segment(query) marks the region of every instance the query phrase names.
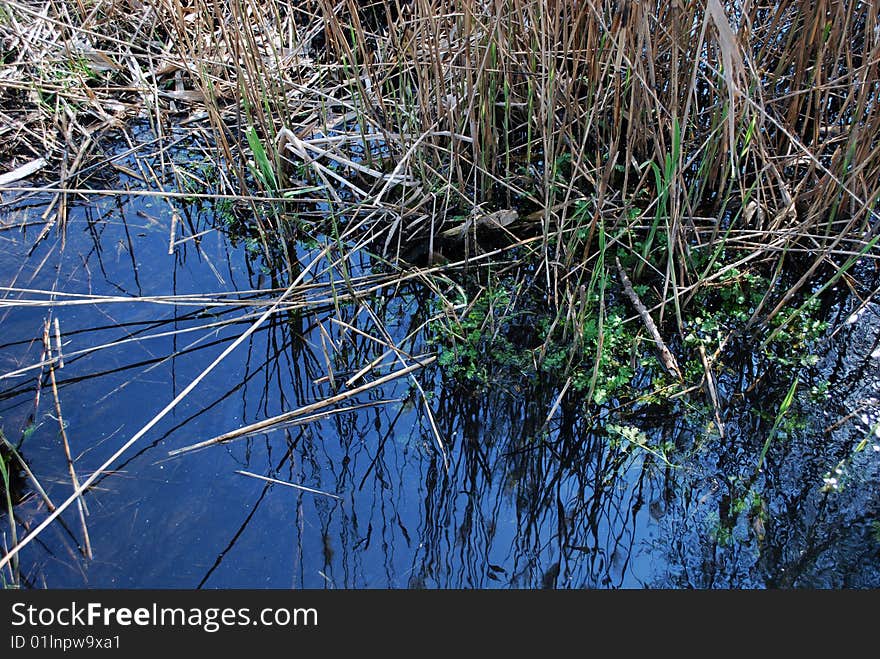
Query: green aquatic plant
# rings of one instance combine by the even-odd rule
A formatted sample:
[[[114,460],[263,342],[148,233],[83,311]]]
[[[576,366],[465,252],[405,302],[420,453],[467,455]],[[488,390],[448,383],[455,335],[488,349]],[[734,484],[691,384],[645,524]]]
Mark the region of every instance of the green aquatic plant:
[[[434,322],[432,343],[438,348],[438,362],[448,377],[473,387],[484,387],[502,380],[505,374],[529,375],[528,355],[511,341],[510,334],[517,317],[510,309],[513,302],[512,291],[497,283],[478,292],[472,300],[468,301],[463,297],[459,297],[457,306],[463,308],[463,314],[451,317],[443,316]]]
[[[634,376],[634,356],[640,353],[640,342],[633,330],[633,325],[625,323],[620,310],[611,309],[607,318],[589,318],[581,326],[581,343],[580,354],[574,362],[572,385],[575,391],[588,394],[588,399],[600,406],[623,392]],[[558,358],[544,362],[544,370],[550,370],[559,365]],[[557,351],[565,352],[565,347],[556,346]]]
[[[673,468],[678,467],[670,459],[675,449],[673,442],[662,440],[653,444],[647,434],[636,426],[630,425],[609,424],[605,427],[609,437],[609,445],[613,448],[625,453],[632,451],[641,450],[659,459],[665,466]]]

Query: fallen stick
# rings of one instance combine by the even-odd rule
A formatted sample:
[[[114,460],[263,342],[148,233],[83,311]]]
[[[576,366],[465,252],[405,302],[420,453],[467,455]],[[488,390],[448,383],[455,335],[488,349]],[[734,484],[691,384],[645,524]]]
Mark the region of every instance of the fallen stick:
[[[652,338],[659,352],[661,361],[668,372],[676,376],[682,383],[684,379],[674,356],[668,348],[662,338],[656,325],[635,291],[617,256],[615,259],[621,282],[626,293]]]

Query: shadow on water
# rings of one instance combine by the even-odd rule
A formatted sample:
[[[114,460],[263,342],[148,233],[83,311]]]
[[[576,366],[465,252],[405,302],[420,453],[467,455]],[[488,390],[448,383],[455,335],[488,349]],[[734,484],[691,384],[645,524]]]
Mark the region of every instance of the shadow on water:
[[[712,432],[706,411],[680,399],[669,410],[645,409],[622,420],[607,410],[590,417],[571,395],[558,405],[560,386],[549,377],[468,391],[449,385],[437,363],[324,406],[318,404],[400,369],[432,351],[422,330],[434,302],[431,290],[416,281],[393,285],[361,253],[348,271],[370,294],[347,298],[341,270],[324,258],[304,298],[271,316],[101,478],[85,498],[93,559],[85,558],[81,522],[72,507],[20,554],[20,583],[26,587],[562,588],[579,587],[880,587],[880,439],[873,429],[880,379],[878,309],[870,307],[828,339],[823,359],[802,381],[794,410],[773,437],[762,470],[756,464],[789,384],[757,372],[744,354],[741,374],[730,378],[725,439]],[[173,254],[169,254],[171,207],[158,198],[119,195],[113,198],[70,199],[65,236],[55,231],[37,245],[47,198],[22,199],[1,209],[0,425],[47,495],[29,478],[14,511],[19,538],[43,519],[49,504],[69,497],[71,484],[60,427],[64,430],[81,481],[187,386],[275,300],[286,283],[262,267],[251,242],[229,237],[215,207],[191,205],[185,211]],[[316,411],[201,450],[169,456],[169,452],[315,403]],[[42,335],[57,318],[65,365],[45,359]],[[319,247],[298,245],[301,264],[314,259]],[[842,322],[855,307],[848,301],[831,310]],[[827,379],[830,396],[807,395]],[[118,173],[117,188],[138,184]],[[3,515],[2,532],[10,545],[9,520]],[[58,400],[49,383],[53,368]]]

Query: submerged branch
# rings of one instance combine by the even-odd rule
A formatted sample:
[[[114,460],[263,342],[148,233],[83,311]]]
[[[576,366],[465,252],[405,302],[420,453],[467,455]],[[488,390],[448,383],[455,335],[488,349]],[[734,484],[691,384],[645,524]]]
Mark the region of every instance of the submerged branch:
[[[635,291],[618,258],[616,258],[616,263],[624,291],[630,300],[657,347],[661,360],[665,368],[680,381],[684,383],[684,378],[675,358],[663,340],[657,327],[644,305]]]

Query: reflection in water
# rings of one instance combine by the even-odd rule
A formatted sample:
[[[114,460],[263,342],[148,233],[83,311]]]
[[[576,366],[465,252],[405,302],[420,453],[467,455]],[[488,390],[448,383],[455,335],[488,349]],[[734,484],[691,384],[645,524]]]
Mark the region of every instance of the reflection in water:
[[[773,441],[761,471],[755,465],[789,383],[765,381],[744,396],[727,395],[724,441],[709,430],[711,415],[697,403],[677,400],[674,409],[590,417],[570,393],[556,406],[561,384],[549,377],[473,392],[449,385],[436,362],[375,387],[375,381],[425,359],[431,351],[423,332],[435,295],[417,277],[400,286],[374,268],[363,251],[343,273],[331,250],[306,279],[300,293],[262,325],[140,442],[86,496],[93,560],[83,558],[81,522],[71,510],[21,553],[21,583],[28,587],[92,586],[96,587],[525,588],[880,586],[877,438],[866,425],[880,388],[877,349],[880,325],[873,307],[830,339],[823,363],[803,376],[792,420]],[[211,208],[188,207],[177,239],[187,239],[168,255],[170,212],[164,201],[119,197],[70,206],[65,241],[54,235],[34,246],[40,228],[14,229],[40,216],[45,199],[2,208],[0,375],[0,424],[55,504],[72,491],[51,400],[45,393],[47,367],[38,338],[48,316],[60,320],[65,367],[56,370],[58,393],[78,474],[89,474],[191,382],[275,300],[285,284],[259,268],[246,241],[229,240]],[[48,505],[32,483],[14,511],[20,537],[44,518]],[[288,421],[201,450],[169,456],[171,452],[284,413]],[[728,381],[729,392],[747,390],[756,375],[748,364]],[[832,397],[812,403],[808,390],[828,376]],[[241,470],[335,495],[339,498],[251,478]],[[312,261],[321,247],[297,246],[302,264]]]

